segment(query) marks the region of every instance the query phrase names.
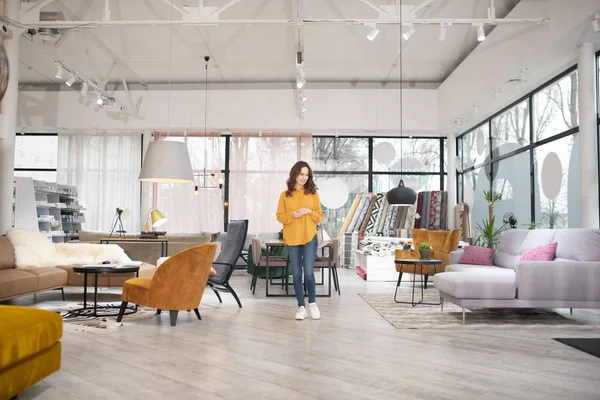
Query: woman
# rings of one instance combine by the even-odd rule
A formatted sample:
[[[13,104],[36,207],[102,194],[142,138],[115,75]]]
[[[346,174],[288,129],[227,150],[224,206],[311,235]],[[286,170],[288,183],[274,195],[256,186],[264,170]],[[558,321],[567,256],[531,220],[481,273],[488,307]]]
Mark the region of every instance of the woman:
[[[308,293],[310,311],[312,319],[320,319],[320,313],[315,301],[315,287],[314,266],[317,249],[317,231],[316,224],[321,221],[323,217],[316,185],[313,180],[313,172],[307,162],[299,161],[291,168],[287,182],[287,189],[280,194],[277,212],[277,220],[283,224],[283,238],[288,250],[288,255],[292,266],[294,290],[299,308],[295,315],[296,320],[304,320],[308,315],[305,305],[302,274],[303,270]]]

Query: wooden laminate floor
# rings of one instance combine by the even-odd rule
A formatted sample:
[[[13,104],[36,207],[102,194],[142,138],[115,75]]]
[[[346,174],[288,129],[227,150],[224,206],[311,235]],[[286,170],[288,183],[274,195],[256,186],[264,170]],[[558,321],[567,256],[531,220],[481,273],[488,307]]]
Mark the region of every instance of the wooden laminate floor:
[[[357,293],[388,292],[393,295],[395,283],[370,283],[362,281],[352,270],[339,270],[343,295],[316,299],[322,313],[322,320],[294,321],[295,298],[264,298],[264,280],[259,280],[255,297],[249,290],[250,277],[232,276],[232,286],[237,289],[244,307],[239,309],[230,295],[224,294],[224,304],[218,303],[213,293],[207,289],[200,308],[203,320],[199,322],[193,313],[181,312],[176,328],[169,326],[168,314],[124,326],[115,332],[90,333],[64,331],[62,369],[20,395],[18,399],[288,399],[600,399],[600,359],[554,341],[551,337],[600,337],[600,330],[533,329],[527,330],[413,330],[395,329],[367,304]],[[575,310],[575,315],[583,319],[600,320],[600,311]],[[35,301],[61,300],[58,292],[39,294]],[[72,301],[81,298],[81,288],[68,288],[68,296]],[[12,303],[27,304],[33,302],[33,296]]]

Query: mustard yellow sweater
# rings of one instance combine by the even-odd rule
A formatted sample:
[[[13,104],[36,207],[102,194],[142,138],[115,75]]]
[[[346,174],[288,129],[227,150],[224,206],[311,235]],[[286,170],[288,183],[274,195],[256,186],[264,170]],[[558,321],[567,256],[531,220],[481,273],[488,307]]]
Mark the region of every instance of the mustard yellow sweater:
[[[283,237],[285,244],[291,246],[302,245],[310,242],[317,233],[316,224],[322,220],[323,216],[318,194],[304,194],[304,188],[293,192],[291,197],[286,197],[286,191],[283,191],[280,195],[277,212],[277,220],[283,224]],[[307,208],[312,210],[312,213],[303,215],[299,218],[294,218],[293,212],[301,208]]]

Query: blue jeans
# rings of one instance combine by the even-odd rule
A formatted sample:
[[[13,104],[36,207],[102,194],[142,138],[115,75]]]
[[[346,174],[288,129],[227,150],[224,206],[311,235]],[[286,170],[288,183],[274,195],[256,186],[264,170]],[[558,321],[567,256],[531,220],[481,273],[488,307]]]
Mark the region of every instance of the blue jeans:
[[[316,289],[315,285],[314,266],[317,250],[317,237],[315,236],[311,241],[303,245],[293,246],[287,246],[288,250],[288,256],[292,266],[293,282],[295,294],[299,306],[305,306],[302,274],[303,270],[308,293],[309,303],[314,303]]]

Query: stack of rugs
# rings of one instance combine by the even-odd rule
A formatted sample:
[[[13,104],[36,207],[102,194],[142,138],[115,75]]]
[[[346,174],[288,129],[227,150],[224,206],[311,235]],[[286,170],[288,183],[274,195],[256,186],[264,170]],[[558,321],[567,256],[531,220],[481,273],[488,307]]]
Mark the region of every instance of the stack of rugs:
[[[418,229],[439,230],[447,230],[448,228],[447,208],[448,202],[448,195],[446,191],[428,191],[424,192],[418,192],[416,212],[421,216],[415,222],[414,228]]]
[[[351,207],[338,234],[338,238],[340,241],[340,264],[347,267],[354,266],[354,250],[358,247],[359,236],[392,236],[409,235],[413,228],[415,223],[416,213],[416,206],[402,207],[390,207],[386,198],[386,193],[381,193],[373,194],[369,193],[363,195],[357,194]]]

